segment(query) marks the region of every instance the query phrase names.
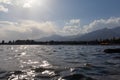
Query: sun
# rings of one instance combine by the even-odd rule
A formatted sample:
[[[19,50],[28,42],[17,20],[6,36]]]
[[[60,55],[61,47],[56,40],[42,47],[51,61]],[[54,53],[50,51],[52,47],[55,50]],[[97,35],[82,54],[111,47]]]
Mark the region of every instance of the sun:
[[[45,0],[24,0],[23,7],[26,8],[31,8],[37,6],[44,6],[45,2]]]
[[[37,0],[24,0],[23,5],[24,8],[30,8],[34,6]]]

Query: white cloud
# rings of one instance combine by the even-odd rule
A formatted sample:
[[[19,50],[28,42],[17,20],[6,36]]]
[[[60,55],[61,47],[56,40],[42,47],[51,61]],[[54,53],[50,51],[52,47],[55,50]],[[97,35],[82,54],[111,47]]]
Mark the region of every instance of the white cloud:
[[[24,0],[23,4],[24,2],[23,8],[29,8],[33,7],[34,2],[36,2],[36,0]],[[34,4],[37,5],[37,3]]]
[[[75,35],[80,34],[78,33],[82,34],[82,27],[81,29],[80,26],[64,26],[60,32],[61,35],[68,36]],[[81,32],[81,33],[80,33],[80,32]]]
[[[69,20],[66,24],[67,25],[80,25],[80,19],[73,19]]]
[[[39,22],[28,20],[21,20],[17,22],[1,21],[0,22],[0,39],[10,40],[19,39],[35,39],[51,35],[55,34],[64,35],[64,36],[69,35],[74,35],[78,34],[80,29],[79,27],[80,21],[78,22],[74,20],[75,21],[70,21],[72,20],[68,21],[71,23],[68,25],[66,24],[63,28],[57,27],[55,23],[50,21],[43,22]]]
[[[0,0],[0,3],[14,6],[19,7],[26,8],[30,8],[34,6],[32,5],[38,5],[38,1],[40,0]]]
[[[103,19],[95,20],[91,23],[87,25],[84,26],[84,28],[85,32],[89,32],[101,29],[106,28],[112,28],[120,26],[120,17],[116,18],[114,17],[112,17],[108,19]]]
[[[65,23],[66,25],[59,31],[61,35],[68,36],[73,35],[82,34],[82,27],[80,25],[80,19],[72,19]]]
[[[0,39],[10,40],[17,39],[34,39],[39,38],[44,36],[48,36],[54,34],[55,34],[56,28],[53,22],[38,22],[26,20],[27,21],[23,20],[25,21],[14,22],[2,21],[0,21]]]
[[[106,28],[112,28],[120,26],[120,19],[119,17],[117,18],[113,18],[105,19],[95,20],[89,24],[87,25],[81,26],[80,24],[80,20],[76,19],[69,20],[69,21],[65,23],[64,27],[60,27],[56,26],[55,22],[48,21],[44,22],[40,22],[29,20],[21,20],[17,22],[1,21],[0,22],[0,39],[10,40],[17,39],[37,39],[43,37],[49,36],[55,34],[57,34],[65,36],[71,35],[75,35],[79,34],[80,35],[96,30]]]
[[[8,12],[8,8],[6,8],[2,5],[0,5],[0,12]]]
[[[116,18],[114,17],[112,17],[108,19],[103,19],[95,20],[87,25],[81,26],[80,23],[80,19],[73,19],[65,23],[67,24],[61,29],[60,34],[65,35],[75,35],[79,34],[80,35],[91,32],[97,30],[105,28],[111,28],[120,27],[120,17]]]
[[[25,3],[23,6],[24,8],[28,8],[32,7],[29,3]]]
[[[0,0],[0,3],[9,4],[11,3],[11,0]]]

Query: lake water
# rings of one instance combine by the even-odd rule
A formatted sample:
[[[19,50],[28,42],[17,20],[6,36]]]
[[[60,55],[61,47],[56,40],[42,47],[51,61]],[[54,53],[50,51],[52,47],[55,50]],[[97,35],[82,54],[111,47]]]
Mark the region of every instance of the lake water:
[[[119,53],[109,54],[104,53],[103,50],[109,48],[120,48],[120,46],[88,46],[76,45],[73,46],[67,45],[25,45],[0,45],[0,80],[92,80],[90,79],[85,79],[89,77],[93,79],[100,80],[120,80],[120,55]],[[82,75],[84,75],[84,79],[77,79],[67,78],[75,74]]]

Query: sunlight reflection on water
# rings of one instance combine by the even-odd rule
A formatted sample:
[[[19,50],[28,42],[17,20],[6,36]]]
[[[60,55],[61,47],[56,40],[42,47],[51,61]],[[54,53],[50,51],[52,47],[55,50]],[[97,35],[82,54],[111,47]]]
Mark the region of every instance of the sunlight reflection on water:
[[[20,45],[22,46],[17,45],[15,46],[0,46],[0,80],[2,79],[3,80],[64,80],[65,77],[63,76],[68,76],[74,74],[81,74],[85,75],[84,78],[87,76],[94,78],[98,79],[96,80],[107,80],[105,79],[113,80],[118,80],[120,73],[119,66],[120,68],[120,63],[119,54],[106,54],[102,52],[104,49],[109,48],[113,48],[113,46],[61,46],[63,45],[55,46],[51,46],[29,45]],[[114,46],[114,48],[120,47],[118,46]],[[107,78],[104,79],[103,76]],[[115,76],[117,76],[117,77],[113,77]]]
[[[42,61],[42,65],[41,63],[40,67],[52,67],[52,65],[47,61]]]

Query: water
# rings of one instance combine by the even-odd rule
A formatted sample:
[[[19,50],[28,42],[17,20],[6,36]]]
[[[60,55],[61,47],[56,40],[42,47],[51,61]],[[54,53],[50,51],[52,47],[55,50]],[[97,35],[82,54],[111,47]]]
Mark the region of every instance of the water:
[[[59,45],[46,46],[44,45],[1,45],[0,48],[0,80],[93,80],[91,79],[102,80],[120,80],[120,55],[119,53],[109,54],[104,53],[103,50],[109,48],[120,48],[120,46],[85,46],[79,45],[81,46]],[[77,75],[82,77],[82,79],[78,79],[75,76],[77,76]],[[76,75],[74,76],[76,79],[73,79],[73,76],[71,75]]]

